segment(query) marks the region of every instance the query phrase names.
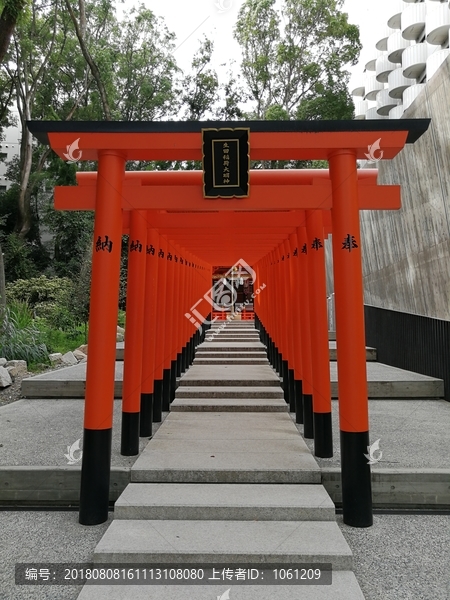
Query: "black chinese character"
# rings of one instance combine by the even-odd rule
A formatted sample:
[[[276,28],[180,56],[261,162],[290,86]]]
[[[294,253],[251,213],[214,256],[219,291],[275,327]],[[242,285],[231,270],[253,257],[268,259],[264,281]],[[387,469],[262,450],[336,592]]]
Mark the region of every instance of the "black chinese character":
[[[293,250],[293,257],[297,257],[298,255],[298,248],[295,248],[294,252]]]
[[[165,255],[163,250],[161,249],[160,248],[158,255],[158,257],[163,258],[164,258],[164,254]]]
[[[350,253],[352,249],[358,248],[358,244],[356,242],[355,237],[348,233],[343,242],[342,250],[343,249],[348,250]]]
[[[111,253],[113,244],[113,242],[109,240],[109,238],[106,234],[104,242],[101,240],[101,236],[99,236],[96,242],[95,246],[96,252],[101,251],[107,250],[110,254]]]
[[[312,243],[312,249],[315,249],[316,251],[323,247],[323,245],[320,239],[316,237],[315,237]]]
[[[302,248],[301,253],[307,254],[307,244],[305,243]]]
[[[173,257],[171,253],[169,252],[167,255],[167,260],[172,261]]]
[[[174,255],[174,259],[177,264],[178,261],[178,256],[176,255]]]
[[[154,255],[155,253],[155,249],[153,245],[151,244],[149,247],[147,244],[146,249],[146,253],[149,254]]]
[[[284,261],[285,260],[285,256],[283,254],[281,260]]]
[[[184,262],[184,261],[182,257],[180,257],[180,264],[182,264],[183,266]]]
[[[142,244],[138,241],[140,240],[136,240],[136,242],[132,240],[130,244],[130,252],[136,251],[138,252],[142,252]]]

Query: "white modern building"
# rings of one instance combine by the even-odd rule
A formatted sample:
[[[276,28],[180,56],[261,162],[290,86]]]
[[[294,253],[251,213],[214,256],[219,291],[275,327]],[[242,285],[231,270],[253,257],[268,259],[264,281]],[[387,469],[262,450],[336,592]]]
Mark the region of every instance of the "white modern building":
[[[8,163],[16,156],[20,155],[21,131],[17,125],[12,126],[8,127],[3,131],[3,138],[0,142],[0,193],[5,192],[11,186],[11,182],[7,179],[6,174]],[[17,121],[19,123],[18,114],[12,113],[17,117]]]
[[[370,57],[364,67],[364,71],[352,78],[350,89],[355,105],[355,119],[399,119],[420,93],[424,86],[433,76],[449,54],[450,0],[392,0],[390,15],[387,19],[385,28],[380,32]]]

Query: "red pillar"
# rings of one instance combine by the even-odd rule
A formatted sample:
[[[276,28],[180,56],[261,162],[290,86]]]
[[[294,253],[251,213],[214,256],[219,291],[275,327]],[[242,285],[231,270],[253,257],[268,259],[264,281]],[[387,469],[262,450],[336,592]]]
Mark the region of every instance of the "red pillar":
[[[308,242],[308,274],[311,330],[314,334],[312,342],[312,365],[314,392],[313,405],[314,433],[314,452],[316,456],[326,458],[333,457],[332,423],[331,416],[331,393],[329,347],[327,313],[325,261],[325,252],[323,228],[322,211],[318,210],[306,210],[306,223]]]
[[[293,343],[294,359],[294,378],[295,408],[296,422],[303,425],[303,375],[302,352],[301,323],[301,296],[302,292],[301,283],[298,272],[298,242],[296,232],[289,235],[289,245],[290,297],[290,302],[292,318]]]
[[[80,500],[79,523],[86,525],[94,525],[107,521],[108,515],[112,430],[114,398],[116,348],[116,334],[118,310],[122,225],[121,197],[126,156],[116,151],[99,151],[94,237],[88,345],[89,349],[87,367]]]
[[[165,334],[166,297],[167,263],[166,255],[167,247],[167,242],[165,236],[160,236],[157,250],[158,264],[158,276],[157,309],[156,341],[155,350],[155,376],[154,391],[153,422],[161,422],[162,418],[163,392],[163,378],[164,356]]]
[[[140,422],[140,436],[151,437],[152,433],[155,367],[155,349],[156,339],[157,305],[158,262],[159,235],[157,229],[149,228],[147,232],[146,257],[145,288],[145,303],[143,325],[142,383],[141,389]],[[147,213],[150,223],[150,213]]]
[[[308,243],[305,225],[297,228],[298,250],[298,259],[299,278],[301,282],[302,290],[300,302],[301,310],[301,330],[303,373],[304,377],[303,382],[303,408],[304,430],[304,437],[310,439],[314,437],[313,418],[313,390],[312,357],[312,348],[310,318],[309,283],[308,270]]]
[[[370,467],[365,456],[369,442],[368,397],[367,388],[363,293],[360,224],[359,219],[356,153],[350,150],[339,150],[332,153],[329,159],[333,198],[332,219],[333,233],[332,237],[336,316],[336,333],[338,368],[339,415],[341,435],[341,459],[343,506],[343,517],[346,524],[358,527],[365,527],[373,525],[372,508],[371,479]]]
[[[137,455],[139,451],[139,430],[142,370],[142,356],[146,257],[147,223],[147,211],[131,211],[130,220],[130,231],[128,245],[128,266],[125,340],[122,404],[121,454],[127,456]]]

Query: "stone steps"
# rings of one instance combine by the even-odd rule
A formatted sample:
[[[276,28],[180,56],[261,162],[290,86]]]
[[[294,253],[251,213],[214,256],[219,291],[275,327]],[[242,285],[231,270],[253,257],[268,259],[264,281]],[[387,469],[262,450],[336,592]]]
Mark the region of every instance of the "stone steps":
[[[231,358],[223,358],[203,357],[199,357],[194,360],[193,365],[197,366],[200,365],[218,365],[216,364],[225,365],[269,365],[267,358],[244,358],[246,357],[238,358],[239,357]]]
[[[275,398],[284,398],[283,391],[280,387],[272,385],[273,386],[217,386],[213,384],[209,386],[188,386],[186,385],[178,387],[175,394],[175,398],[206,398],[210,399],[215,398],[229,398],[238,399],[258,398],[262,399]]]
[[[283,398],[182,398],[176,396],[174,401],[170,404],[170,410],[173,412],[253,412],[289,412],[289,406]]]
[[[236,520],[129,520],[115,519],[96,547],[93,557],[94,563],[134,563],[182,565],[223,564],[259,565],[268,563],[295,566],[301,563],[331,563],[333,570],[352,570],[352,553],[336,522],[326,521],[246,521]]]
[[[79,596],[79,600],[128,600],[132,598],[136,600],[174,600],[189,598],[195,598],[195,600],[214,600],[221,597],[228,589],[232,588],[232,594],[229,600],[294,600],[298,598],[305,600],[365,600],[353,572],[349,571],[335,571],[332,575],[332,585],[302,585],[300,590],[298,586],[284,585],[262,585],[256,586],[244,585],[226,580],[221,583],[213,582],[209,585],[153,585],[150,589],[145,585],[138,586],[116,585],[93,585],[85,586]]]
[[[321,480],[320,469],[288,413],[278,412],[178,412],[172,411],[131,468],[131,482],[202,483],[305,483],[319,484]]]
[[[174,520],[229,520],[300,521],[304,520],[317,521],[335,521],[335,507],[328,494],[321,485],[300,484],[187,484],[164,484],[134,483],[127,486],[115,505],[114,519]]]
[[[206,342],[198,348],[195,363],[181,378],[169,414],[131,469],[131,482],[116,502],[114,520],[95,549],[93,560],[97,565],[130,564],[187,566],[201,568],[210,565],[272,569],[281,563],[284,568],[296,568],[302,564],[330,564],[333,570],[331,586],[276,586],[232,585],[233,600],[292,599],[301,592],[301,597],[308,600],[365,600],[352,571],[352,553],[335,520],[334,503],[320,482],[321,472],[288,412],[278,376],[269,365],[259,342],[225,341],[220,342]],[[169,600],[176,597],[222,598],[229,582],[223,582],[222,588],[203,586],[186,589],[152,586],[151,597]],[[108,586],[108,594],[99,586],[85,586],[79,597],[83,600],[139,598],[142,587]],[[244,354],[258,353],[257,357]]]
[[[368,390],[370,399],[435,399],[444,397],[444,384],[442,380],[411,372],[375,362],[367,362]],[[72,367],[67,367],[22,380],[22,393],[23,397],[40,399],[49,398],[73,398],[84,399],[86,372],[86,364],[79,364]],[[116,367],[115,398],[121,398],[122,392],[123,362],[117,360]],[[337,399],[337,370],[336,363],[330,361],[330,374],[332,397]]]

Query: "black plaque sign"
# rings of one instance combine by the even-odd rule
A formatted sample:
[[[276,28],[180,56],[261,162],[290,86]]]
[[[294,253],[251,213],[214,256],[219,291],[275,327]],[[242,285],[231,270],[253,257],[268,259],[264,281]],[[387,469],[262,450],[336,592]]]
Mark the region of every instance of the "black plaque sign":
[[[232,129],[223,128],[219,129],[202,129],[203,153],[203,168],[204,198],[244,198],[249,196],[249,171],[250,167],[249,128],[240,128]]]

